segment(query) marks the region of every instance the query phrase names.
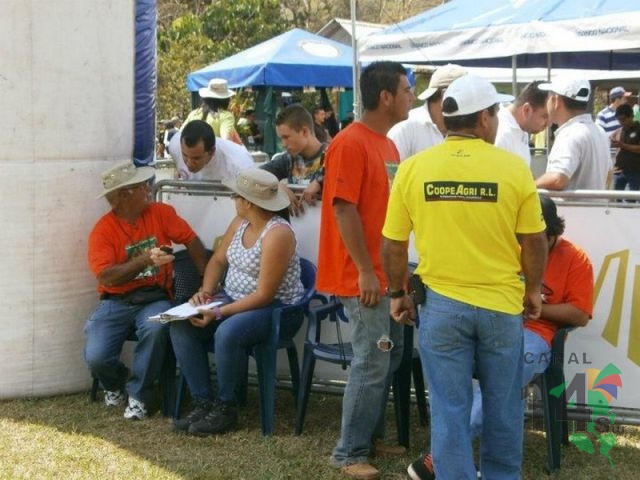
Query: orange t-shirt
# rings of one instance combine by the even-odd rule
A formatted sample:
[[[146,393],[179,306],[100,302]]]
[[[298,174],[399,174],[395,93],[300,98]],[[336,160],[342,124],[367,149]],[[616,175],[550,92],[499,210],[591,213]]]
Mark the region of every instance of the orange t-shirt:
[[[142,215],[133,225],[117,216],[111,211],[106,214],[97,222],[89,236],[88,254],[89,266],[96,277],[106,268],[122,263],[146,250],[160,245],[187,244],[197,236],[186,221],[179,217],[172,206],[160,203],[151,203],[144,211]],[[109,287],[99,284],[97,288],[99,293],[123,294],[143,286],[158,285],[172,292],[173,268],[171,263],[159,267],[155,266],[148,267],[142,271],[132,280],[123,284]]]
[[[550,304],[568,303],[588,314],[591,318],[593,306],[593,292],[594,288],[592,264],[584,251],[561,237],[557,244],[549,253],[543,281],[543,288],[544,302]],[[524,327],[536,333],[545,339],[550,346],[555,333],[559,328],[558,324],[540,318],[539,320],[525,322]]]
[[[381,232],[385,219],[390,183],[399,163],[399,154],[393,142],[385,136],[375,132],[360,122],[354,122],[331,141],[325,156],[325,174],[323,186],[318,262],[317,287],[318,291],[344,296],[356,296],[360,294],[358,283],[358,270],[344,244],[338,228],[333,207],[336,198],[356,205],[363,227],[366,247],[382,289],[386,288],[386,280],[382,267],[380,251],[382,236]]]

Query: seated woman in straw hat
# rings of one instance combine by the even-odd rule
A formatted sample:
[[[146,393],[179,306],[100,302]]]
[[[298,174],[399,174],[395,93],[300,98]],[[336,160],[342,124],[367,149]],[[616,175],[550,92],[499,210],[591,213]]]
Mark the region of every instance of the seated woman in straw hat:
[[[296,252],[296,239],[291,226],[278,212],[286,212],[290,199],[278,186],[278,179],[269,172],[255,168],[242,170],[235,179],[222,182],[233,191],[237,216],[231,223],[205,270],[202,287],[191,299],[191,304],[200,305],[212,300],[213,295],[224,295],[230,302],[210,310],[201,310],[202,316],[193,318],[188,321],[172,323],[170,333],[175,353],[190,390],[194,408],[188,416],[173,423],[174,430],[204,436],[226,432],[237,424],[237,415],[235,393],[236,381],[239,376],[237,359],[247,347],[265,341],[269,334],[272,310],[278,306],[298,302],[304,293],[298,256]],[[207,347],[215,333],[215,357],[218,383],[217,398],[213,397],[210,381]],[[289,325],[284,323],[282,330],[299,328],[299,324]],[[224,291],[219,286],[226,272]]]
[[[235,96],[235,91],[228,88],[228,84],[226,80],[218,78],[210,79],[208,86],[199,89],[199,94],[203,102],[200,107],[190,112],[184,123],[183,127],[192,120],[203,120],[210,124],[214,131],[216,137],[225,139],[243,145],[241,138],[235,127],[236,122],[234,114],[228,109],[231,97]]]

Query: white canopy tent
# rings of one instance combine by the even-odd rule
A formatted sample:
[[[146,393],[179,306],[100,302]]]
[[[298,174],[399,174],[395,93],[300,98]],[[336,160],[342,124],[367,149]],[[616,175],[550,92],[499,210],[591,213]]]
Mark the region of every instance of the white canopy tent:
[[[640,69],[640,5],[638,1],[620,0],[482,0],[453,0],[362,39],[360,43],[359,53],[361,61],[390,60],[416,64],[435,64],[454,61],[470,67],[507,67],[513,71],[513,76],[523,68],[541,68],[545,69],[576,68],[610,72],[607,78],[622,78],[620,71],[633,71],[636,78]]]

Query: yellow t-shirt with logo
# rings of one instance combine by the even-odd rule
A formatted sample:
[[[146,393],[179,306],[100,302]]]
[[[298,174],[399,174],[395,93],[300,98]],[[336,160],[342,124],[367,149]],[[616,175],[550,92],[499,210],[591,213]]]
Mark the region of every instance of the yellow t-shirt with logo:
[[[476,138],[450,137],[441,144],[411,157],[399,166],[391,191],[383,235],[392,240],[407,241],[413,230],[420,263],[416,271],[426,285],[438,293],[465,303],[509,314],[516,314],[522,311],[524,284],[521,278],[520,248],[515,233],[528,234],[542,232],[545,228],[538,195],[531,172],[519,157]]]

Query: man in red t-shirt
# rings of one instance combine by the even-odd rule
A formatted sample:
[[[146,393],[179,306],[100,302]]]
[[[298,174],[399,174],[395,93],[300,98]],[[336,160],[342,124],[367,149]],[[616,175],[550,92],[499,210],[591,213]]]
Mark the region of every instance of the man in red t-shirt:
[[[103,190],[99,197],[105,196],[112,208],[95,225],[89,236],[88,258],[90,267],[99,283],[97,288],[101,301],[85,325],[86,344],[84,354],[93,376],[99,380],[105,390],[105,405],[118,406],[129,400],[124,413],[126,419],[145,419],[153,383],[160,373],[169,339],[167,325],[148,321],[149,317],[171,308],[173,274],[171,244],[184,244],[199,271],[203,274],[206,263],[206,250],[196,234],[170,205],[150,202],[150,184],[156,172],[153,167],[136,168],[130,160],[124,160],[102,174]],[[123,344],[129,335],[135,332],[138,339],[133,356],[131,376],[119,357]]]
[[[561,236],[565,228],[564,218],[558,217],[556,205],[552,199],[544,195],[540,195],[543,216],[546,224],[546,234],[549,245],[549,250],[542,288],[542,310],[539,319],[524,322],[524,336],[523,377],[524,385],[529,384],[536,374],[544,372],[551,362],[551,343],[557,329],[568,326],[585,326],[592,316],[594,288],[592,264],[584,251]],[[482,400],[479,386],[474,383],[474,398],[471,415],[471,426],[472,434],[475,438],[481,434],[482,420]]]
[[[403,66],[394,62],[375,62],[363,70],[360,80],[364,112],[362,117],[340,133],[330,144],[325,156],[325,169],[316,290],[339,296],[352,325],[353,359],[343,399],[341,436],[331,456],[331,464],[352,478],[379,478],[379,471],[367,463],[373,445],[384,435],[384,412],[389,376],[399,364],[402,354],[402,326],[391,320],[389,314],[389,297],[385,292],[387,284],[381,263],[381,233],[386,211],[390,182],[399,162],[398,150],[386,134],[394,124],[407,118],[414,97]],[[384,447],[379,441],[375,446],[379,453]]]

